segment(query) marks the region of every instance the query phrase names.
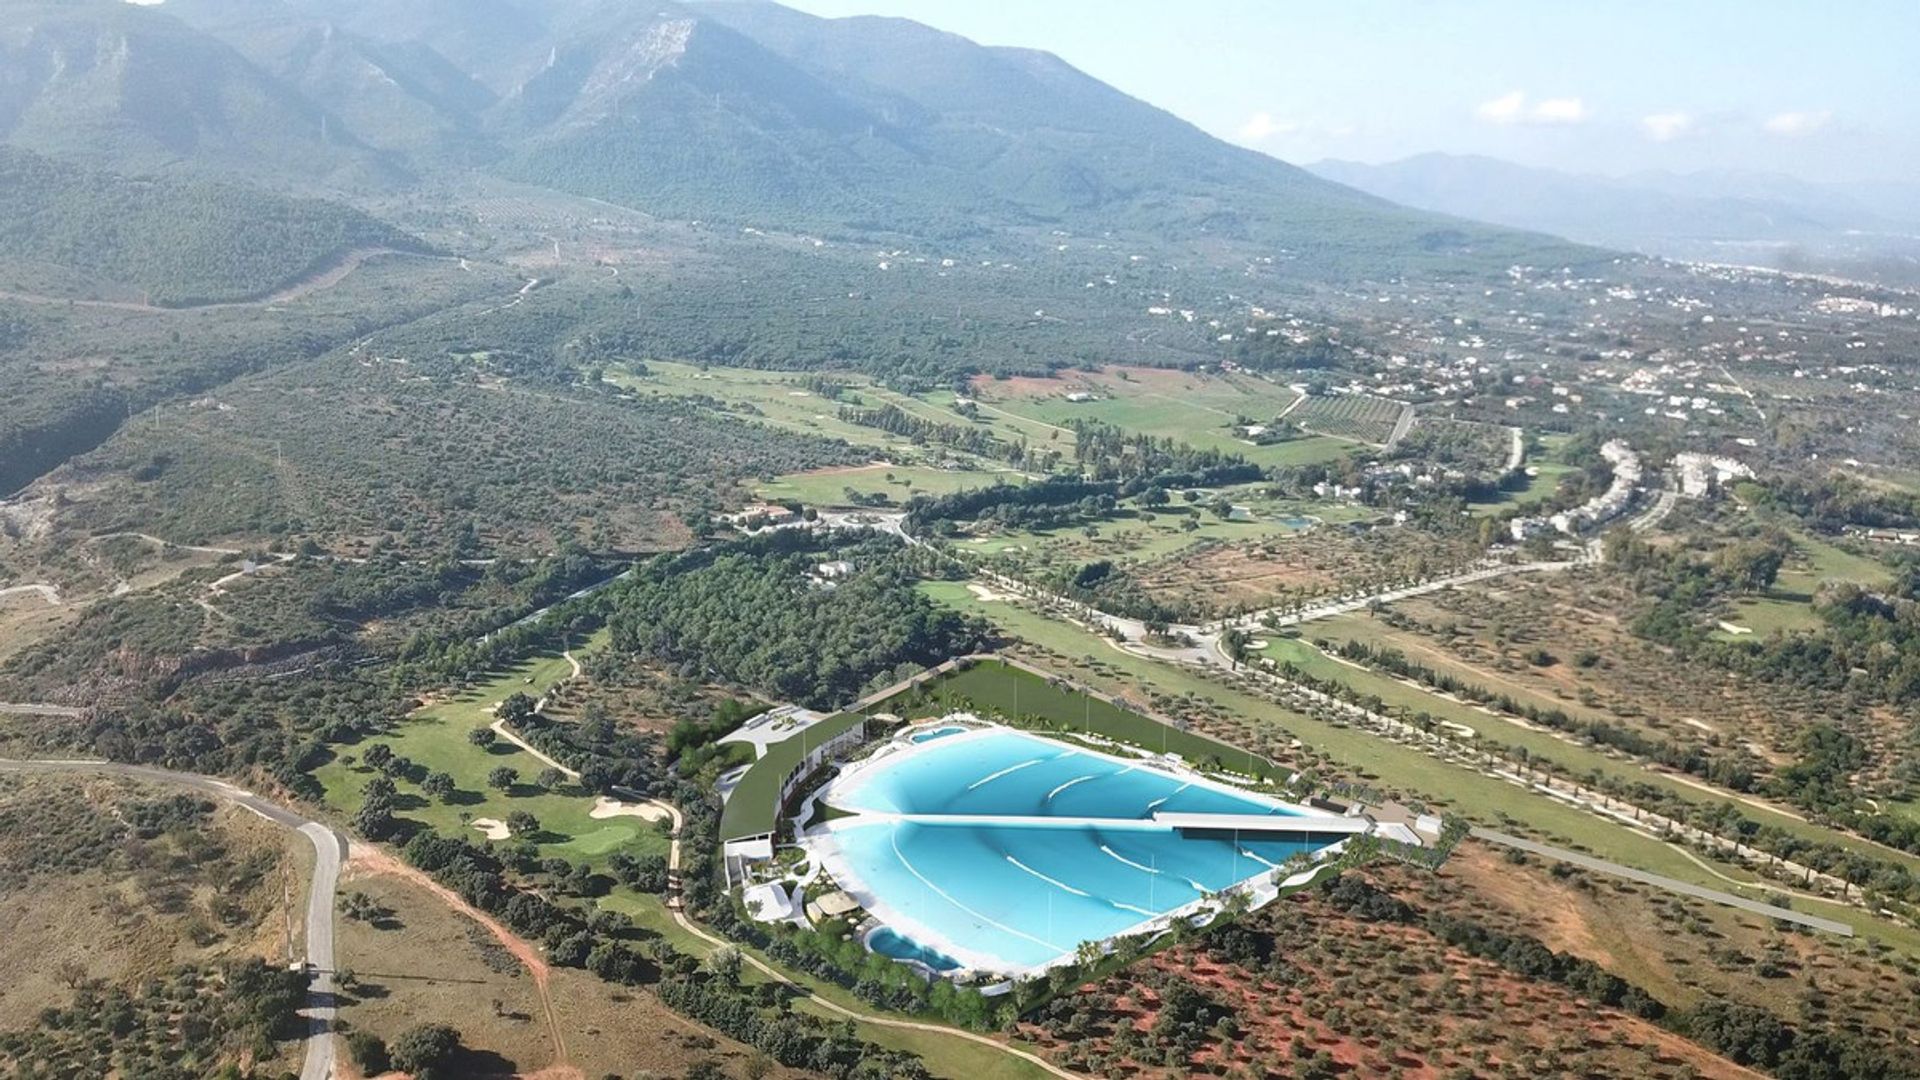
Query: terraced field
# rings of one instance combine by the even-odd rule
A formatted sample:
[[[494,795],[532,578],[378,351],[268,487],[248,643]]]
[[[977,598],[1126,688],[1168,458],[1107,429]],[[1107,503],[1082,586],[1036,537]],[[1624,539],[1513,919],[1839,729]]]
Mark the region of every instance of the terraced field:
[[[1406,406],[1399,402],[1367,395],[1350,394],[1346,395],[1311,397],[1303,401],[1286,417],[1304,429],[1323,435],[1377,445],[1388,442]]]

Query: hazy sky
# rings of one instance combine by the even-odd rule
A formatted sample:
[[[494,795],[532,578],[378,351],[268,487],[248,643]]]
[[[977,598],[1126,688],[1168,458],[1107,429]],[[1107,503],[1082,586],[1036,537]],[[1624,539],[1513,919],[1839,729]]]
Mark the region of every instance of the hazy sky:
[[[1043,48],[1127,92],[1171,111],[1219,136],[1301,163],[1331,157],[1383,161],[1432,150],[1486,154],[1533,164],[1604,173],[1721,168],[1777,171],[1824,180],[1911,180],[1920,174],[1920,0],[1528,0],[917,0],[783,0],[818,15],[897,14],[989,44]]]

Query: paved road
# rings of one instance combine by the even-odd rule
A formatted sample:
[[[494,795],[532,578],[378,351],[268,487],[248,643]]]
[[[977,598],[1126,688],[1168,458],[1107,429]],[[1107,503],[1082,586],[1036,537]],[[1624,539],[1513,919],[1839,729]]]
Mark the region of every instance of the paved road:
[[[28,773],[91,772],[191,788],[237,805],[269,821],[308,837],[316,853],[306,912],[306,962],[313,975],[309,991],[309,1033],[300,1080],[327,1080],[333,1074],[334,1042],[331,1033],[335,1017],[334,956],[335,897],[340,870],[347,853],[346,837],[289,809],[226,782],[209,777],[144,766],[85,760],[0,760],[0,772]]]
[[[1770,918],[1790,922],[1842,936],[1853,936],[1853,927],[1837,921],[1797,912],[1599,859],[1584,854],[1523,839],[1495,830],[1475,827],[1470,834],[1476,839],[1571,863],[1596,872],[1624,878],[1671,892],[1732,907]]]

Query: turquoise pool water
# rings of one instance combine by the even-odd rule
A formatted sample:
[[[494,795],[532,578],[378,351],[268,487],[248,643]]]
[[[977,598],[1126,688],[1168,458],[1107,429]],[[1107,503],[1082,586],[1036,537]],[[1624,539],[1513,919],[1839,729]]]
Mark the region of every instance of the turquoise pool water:
[[[867,939],[868,948],[881,955],[898,960],[916,961],[935,971],[942,972],[955,970],[961,966],[959,962],[934,949],[922,946],[887,927],[883,927],[874,931]]]
[[[1073,952],[1081,941],[1108,938],[1213,892],[1266,873],[1297,852],[1317,850],[1335,839],[1324,836],[1253,840],[1182,835],[1151,824],[1154,811],[1211,812],[1288,817],[1302,812],[1247,793],[1199,783],[1157,769],[1012,730],[989,729],[941,739],[876,763],[831,791],[832,805],[864,815],[835,823],[831,843],[839,848],[838,870],[873,898],[875,911],[899,934],[974,964],[1008,970],[1038,966]],[[1020,817],[1019,823],[970,821],[982,815]]]
[[[923,743],[964,732],[967,728],[956,726],[949,726],[910,735],[910,742],[917,744]]]

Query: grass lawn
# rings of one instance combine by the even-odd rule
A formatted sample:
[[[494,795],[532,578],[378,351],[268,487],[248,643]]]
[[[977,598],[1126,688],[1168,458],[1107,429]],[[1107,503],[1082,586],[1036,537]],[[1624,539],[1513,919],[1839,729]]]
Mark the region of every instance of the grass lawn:
[[[1872,588],[1884,587],[1893,580],[1890,569],[1876,560],[1848,552],[1824,540],[1795,531],[1798,557],[1781,570],[1775,583],[1765,596],[1745,598],[1735,602],[1733,612],[1725,621],[1751,630],[1752,634],[1739,634],[1720,629],[1712,635],[1723,641],[1754,641],[1776,632],[1795,633],[1820,629],[1825,623],[1812,608],[1812,599],[1821,583],[1837,579]]]
[[[1048,430],[1069,426],[1074,420],[1093,421],[1165,438],[1173,438],[1200,449],[1212,449],[1240,455],[1260,465],[1304,464],[1331,460],[1351,450],[1355,443],[1329,436],[1310,436],[1262,446],[1240,437],[1231,426],[1237,414],[1173,398],[1142,398],[1070,402],[1063,398],[1019,399],[995,403],[995,409],[1047,426]]]
[[[906,442],[886,432],[838,420],[839,405],[804,388],[807,373],[709,367],[704,370],[693,365],[651,360],[645,363],[648,374],[641,376],[617,369],[606,372],[606,381],[643,395],[674,397],[709,397],[745,414],[755,421],[801,433],[841,438],[852,444],[883,449]],[[836,376],[847,382],[863,385],[865,380]]]
[[[1884,564],[1874,559],[1848,552],[1831,543],[1803,534],[1796,534],[1795,539],[1810,561],[1812,578],[1815,584],[1820,580],[1839,579],[1871,587],[1882,587],[1892,582],[1892,574]],[[1781,577],[1785,579],[1790,571],[1783,571]]]
[[[1553,495],[1563,477],[1570,473],[1577,471],[1574,467],[1554,462],[1529,462],[1526,467],[1534,470],[1525,487],[1514,491],[1503,492],[1500,498],[1492,501],[1472,504],[1469,509],[1476,514],[1493,514],[1511,508],[1541,501]]]
[[[1022,722],[1039,721],[1053,730],[1089,732],[1158,753],[1174,752],[1195,765],[1213,759],[1225,768],[1269,779],[1287,775],[1260,757],[1199,734],[1178,729],[1136,712],[1070,688],[1061,688],[1032,673],[1000,662],[986,661],[910,690],[873,706],[871,711],[891,711],[917,720],[959,710],[995,713]]]
[[[1261,465],[1304,464],[1329,460],[1352,450],[1354,443],[1333,437],[1309,437],[1261,447],[1241,437],[1235,426],[1242,418],[1256,423],[1273,421],[1299,396],[1290,387],[1248,375],[1169,370],[1112,368],[1097,372],[1069,371],[1054,379],[976,380],[974,387],[983,417],[1007,436],[1020,435],[1035,443],[1059,438],[1070,451],[1070,436],[1062,431],[1075,420],[1095,421],[1159,437],[1176,439],[1193,446],[1239,454]],[[1091,393],[1093,400],[1069,401],[1069,393]],[[951,394],[926,399],[950,407]]]
[[[1267,498],[1259,484],[1219,489],[1217,495],[1252,511],[1253,521],[1229,521],[1202,505],[1198,518],[1185,515],[1186,504],[1176,498],[1170,506],[1156,509],[1140,507],[1135,499],[1123,505],[1123,512],[1093,523],[1095,534],[1089,537],[1083,526],[1046,530],[1015,530],[961,542],[961,551],[992,555],[1029,554],[1080,562],[1103,558],[1129,562],[1149,562],[1184,550],[1203,541],[1230,542],[1271,540],[1288,536],[1319,524],[1337,525],[1368,516],[1363,508]],[[1183,528],[1186,521],[1194,521],[1195,529]]]
[[[1026,476],[1015,471],[949,470],[921,466],[875,465],[852,469],[834,469],[786,475],[755,486],[756,497],[773,502],[797,501],[814,507],[850,507],[857,505],[846,495],[849,489],[865,495],[884,494],[894,506],[904,505],[916,493],[937,496],[1003,483],[1026,484]]]
[[[770,745],[766,753],[742,776],[723,809],[719,832],[722,840],[731,840],[773,832],[779,809],[776,803],[779,786],[810,748],[863,722],[865,717],[854,712],[834,716],[806,728],[791,738]]]
[[[1184,669],[1124,653],[1094,634],[1002,601],[980,601],[961,582],[924,584],[921,589],[938,602],[985,617],[1008,633],[1072,658],[1095,658],[1164,692],[1208,698],[1247,718],[1271,724],[1338,761],[1365,778],[1374,779],[1489,823],[1506,819],[1528,826],[1564,845],[1631,866],[1713,888],[1730,887],[1670,846],[1539,794],[1354,729],[1299,714]],[[1844,905],[1795,900],[1795,907],[1852,924],[1858,932],[1888,941],[1920,955],[1920,933],[1897,927]],[[1849,839],[1814,826],[1799,826],[1824,839],[1846,843]],[[1099,685],[1099,675],[1078,670],[1062,673]],[[1559,750],[1584,750],[1553,739],[1556,760],[1569,760]],[[1800,824],[1780,817],[1783,828]],[[1748,811],[1773,821],[1778,816]],[[1492,718],[1475,712],[1482,724]],[[1657,774],[1643,774],[1643,778],[1658,781]],[[1892,857],[1874,848],[1875,857]]]
[[[457,790],[447,801],[426,795],[413,780],[396,779],[399,808],[396,816],[448,834],[476,838],[479,834],[469,823],[478,817],[502,821],[516,809],[533,813],[542,828],[536,839],[543,853],[598,867],[616,850],[636,854],[666,852],[667,842],[651,822],[636,817],[590,818],[595,796],[569,782],[548,792],[533,782],[545,767],[538,759],[501,739],[486,749],[469,742],[469,732],[492,724],[492,706],[516,691],[537,697],[570,674],[565,658],[551,654],[531,658],[473,689],[421,709],[390,733],[342,750],[313,773],[325,789],[327,804],[348,816],[358,810],[375,771],[358,763],[370,745],[385,744],[430,772],[446,772],[454,778]],[[505,792],[487,786],[488,772],[502,764],[517,769],[521,780]]]
[[[1751,630],[1751,634],[1738,634],[1722,629],[1714,632],[1714,638],[1731,641],[1763,639],[1775,632],[1790,633],[1816,630],[1825,624],[1806,599],[1791,595],[1770,595],[1742,599],[1736,602],[1726,622]]]

